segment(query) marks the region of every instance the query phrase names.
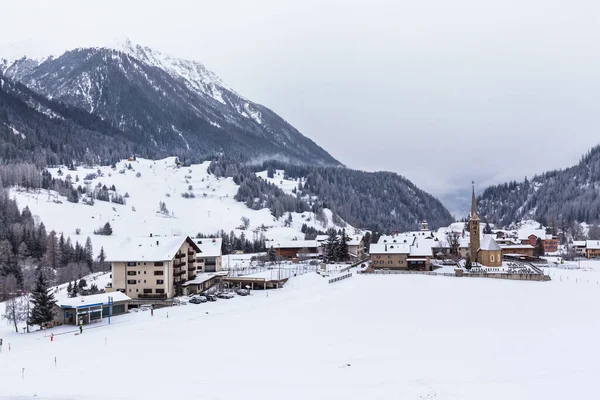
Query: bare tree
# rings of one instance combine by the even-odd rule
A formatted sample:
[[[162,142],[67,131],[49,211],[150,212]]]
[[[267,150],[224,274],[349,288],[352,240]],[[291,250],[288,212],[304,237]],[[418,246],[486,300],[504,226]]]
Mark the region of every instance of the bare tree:
[[[17,333],[19,332],[18,328],[18,324],[27,320],[27,307],[26,300],[17,293],[17,281],[14,275],[10,275],[5,278],[3,291],[9,295],[8,299],[5,304],[5,311],[2,318],[13,324]]]
[[[458,256],[459,252],[458,251],[459,247],[460,233],[452,231],[451,231],[446,234],[446,236],[451,255],[456,256]]]
[[[244,216],[244,217],[241,218],[242,226],[243,224],[244,229],[248,229],[250,225],[250,219]]]

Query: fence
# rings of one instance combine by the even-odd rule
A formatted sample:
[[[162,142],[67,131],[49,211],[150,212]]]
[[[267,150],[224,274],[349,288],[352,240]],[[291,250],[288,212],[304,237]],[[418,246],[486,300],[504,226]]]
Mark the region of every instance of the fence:
[[[337,277],[329,280],[329,284],[337,282],[348,278],[352,277],[352,273],[350,273],[345,275],[339,276]]]
[[[339,272],[346,272],[355,267],[363,263],[364,263],[368,262],[369,258],[368,257],[364,259],[356,262],[340,270]]]
[[[465,273],[458,277],[472,277],[502,279],[519,280],[542,281],[550,280],[550,277],[546,275],[540,274],[500,273]],[[415,271],[393,270],[376,270],[367,274],[407,274],[430,275],[440,276],[457,277],[456,273],[437,273],[433,271]]]

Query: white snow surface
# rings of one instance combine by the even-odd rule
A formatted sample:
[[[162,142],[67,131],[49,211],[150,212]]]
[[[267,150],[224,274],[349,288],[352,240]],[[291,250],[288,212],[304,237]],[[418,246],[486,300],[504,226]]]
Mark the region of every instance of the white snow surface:
[[[142,312],[113,317],[111,325],[85,326],[83,335],[76,335],[72,327],[56,328],[53,342],[41,332],[16,335],[8,325],[0,327],[4,345],[0,360],[0,397],[15,399],[147,399],[184,398],[207,399],[386,399],[455,399],[467,400],[594,399],[600,396],[597,384],[600,328],[596,310],[599,295],[600,262],[586,262],[582,270],[551,269],[552,282],[531,282],[416,275],[357,275],[333,284],[313,273],[292,278],[282,290],[254,291],[251,296],[156,310],[154,316]],[[156,384],[147,383],[149,379],[159,380]]]
[[[163,236],[194,236],[198,233],[213,234],[221,230],[228,232],[234,231],[238,237],[242,232],[250,239],[254,237],[254,231],[263,232],[267,239],[281,240],[304,239],[301,229],[303,223],[322,230],[332,227],[339,228],[333,224],[331,210],[325,210],[328,221],[326,226],[315,220],[313,212],[292,213],[293,219],[290,227],[284,226],[287,213],[277,221],[268,209],[252,210],[234,199],[238,189],[232,178],[218,178],[207,172],[209,162],[188,167],[176,168],[175,157],[155,161],[140,158],[131,162],[124,160],[118,163],[114,171],[110,166],[81,168],[74,172],[62,167],[63,179],[70,174],[74,187],[86,185],[84,178],[90,173],[96,173],[99,168],[103,176],[89,181],[89,187],[93,188],[100,183],[110,188],[114,184],[119,195],[129,194],[124,205],[95,200],[95,206],[89,206],[82,203],[71,203],[56,193],[43,190],[39,192],[25,191],[13,187],[9,194],[16,199],[20,209],[28,206],[33,214],[39,216],[48,231],[53,230],[68,237],[73,241],[85,242],[87,236],[92,237],[94,251],[97,256],[103,245],[107,256],[111,256],[110,249],[117,247],[128,237],[156,235]],[[93,231],[109,221],[113,229],[113,236],[94,235]],[[250,229],[241,230],[241,220],[244,216],[250,219]],[[159,212],[159,204],[162,200],[167,205],[168,215]],[[49,168],[51,175],[58,178],[58,168]],[[182,198],[181,193],[194,193],[194,198]],[[347,232],[352,233],[355,229],[347,225]],[[81,229],[80,235],[76,235],[77,228]],[[127,169],[128,164],[132,165],[132,170]],[[260,230],[263,224],[266,230]],[[136,178],[138,172],[142,175]],[[192,184],[192,190],[187,189]]]

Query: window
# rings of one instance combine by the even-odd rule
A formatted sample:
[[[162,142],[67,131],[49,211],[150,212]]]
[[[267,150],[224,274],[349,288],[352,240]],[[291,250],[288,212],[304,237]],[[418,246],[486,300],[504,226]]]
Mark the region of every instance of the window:
[[[154,291],[158,294],[164,294],[164,289],[157,289]]]
[[[200,258],[196,260],[198,261],[196,262],[203,263],[204,261],[204,259]]]
[[[156,276],[161,275],[161,276],[165,274],[164,273],[163,271],[154,271],[154,275]]]
[[[135,275],[138,273],[135,271],[127,271],[127,275]]]
[[[146,294],[150,294],[152,293],[152,289],[143,289],[143,293]]]
[[[388,255],[388,259],[391,259],[393,257],[390,255]]]
[[[378,259],[380,259],[382,257],[378,255],[377,258]]]
[[[154,266],[162,266],[165,264],[162,262],[154,262]]]
[[[146,263],[145,261],[143,265],[144,265],[145,267]]]
[[[144,283],[146,283],[146,280],[144,280]]]
[[[142,264],[140,263],[139,261],[137,264],[138,266]]]
[[[139,292],[139,289],[136,288],[136,292]]]
[[[129,292],[132,292],[132,289],[130,287]]]
[[[127,262],[126,265],[129,266],[136,266],[136,263],[134,262]]]
[[[490,255],[490,261],[493,262],[494,262],[494,255]]]
[[[138,282],[135,280],[129,280],[126,282],[130,285],[134,285]]]
[[[164,280],[156,280],[156,284],[160,285],[163,284],[164,284]]]
[[[144,271],[144,275],[145,274],[148,272]]]

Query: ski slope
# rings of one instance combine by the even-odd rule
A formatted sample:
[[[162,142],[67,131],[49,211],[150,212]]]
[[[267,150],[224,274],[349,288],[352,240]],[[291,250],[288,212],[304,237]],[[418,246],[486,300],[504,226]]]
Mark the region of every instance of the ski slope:
[[[70,237],[72,241],[84,242],[87,236],[91,236],[96,256],[103,245],[107,251],[128,236],[147,236],[151,234],[167,236],[178,235],[214,234],[221,230],[228,232],[234,231],[238,237],[242,232],[251,240],[257,234],[264,233],[267,239],[281,240],[304,239],[304,235],[301,231],[302,223],[325,231],[329,227],[337,227],[332,221],[332,212],[326,209],[327,222],[326,226],[315,220],[312,212],[292,213],[293,221],[289,227],[284,226],[287,214],[278,220],[273,217],[268,209],[252,210],[234,199],[238,189],[232,178],[216,177],[208,172],[209,162],[188,167],[177,167],[175,157],[155,161],[139,158],[135,161],[122,160],[113,170],[110,166],[83,168],[73,171],[61,168],[63,175],[59,176],[59,168],[48,169],[53,177],[63,179],[70,175],[75,188],[80,185],[92,189],[98,185],[115,186],[117,195],[128,196],[124,205],[96,200],[93,206],[71,203],[54,192],[43,190],[39,192],[25,191],[13,187],[9,194],[16,199],[20,208],[29,207],[33,214],[39,216],[48,231],[53,230]],[[109,221],[113,229],[113,236],[95,236],[92,232]],[[240,229],[242,216],[250,219],[250,227],[244,231]],[[103,175],[85,182],[85,177],[92,173],[97,174],[98,169]],[[160,212],[159,202],[165,202],[169,214]],[[183,198],[182,193],[193,193],[193,198]],[[75,234],[77,229],[81,230],[80,235]],[[345,228],[351,232],[350,226]]]
[[[134,313],[113,318],[113,325],[84,330],[83,336],[71,332],[56,336],[53,343],[40,332],[27,335],[14,334],[5,325],[0,330],[5,345],[0,358],[0,398],[77,399],[145,399],[186,398],[219,400],[238,399],[456,399],[466,400],[597,399],[600,395],[597,385],[600,325],[596,314],[600,288],[596,281],[600,276],[600,263],[585,262],[585,270],[560,270],[561,276],[585,276],[587,283],[555,279],[549,283],[416,275],[358,275],[331,285],[314,273],[293,278],[278,291],[255,291],[251,296],[157,310],[152,318],[149,313]],[[13,349],[7,352],[8,341]]]

